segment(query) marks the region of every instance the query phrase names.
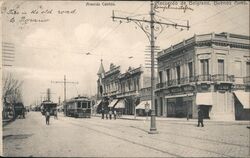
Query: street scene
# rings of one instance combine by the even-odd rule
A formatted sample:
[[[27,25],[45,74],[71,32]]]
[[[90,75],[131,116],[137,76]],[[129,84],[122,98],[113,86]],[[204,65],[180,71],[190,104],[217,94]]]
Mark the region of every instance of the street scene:
[[[145,118],[141,119],[133,120],[133,117],[125,117],[121,119],[103,120],[97,116],[90,119],[78,119],[64,116],[59,113],[58,120],[51,117],[49,126],[45,124],[45,117],[38,112],[29,112],[25,120],[21,118],[3,128],[3,145],[4,155],[10,157],[22,156],[29,157],[41,157],[45,155],[49,157],[113,157],[203,157],[247,157],[249,154],[249,130],[246,122],[219,122],[205,121],[205,128],[196,128],[197,124],[196,120],[186,120],[182,119],[176,120],[158,120],[157,124],[159,132],[159,135],[148,135],[149,123]]]
[[[40,1],[14,0],[10,1],[1,1],[1,62],[1,112],[1,156],[6,157],[250,157],[250,38],[249,25],[250,13],[249,9],[250,5],[249,1],[69,1],[60,0],[56,1],[38,0]]]

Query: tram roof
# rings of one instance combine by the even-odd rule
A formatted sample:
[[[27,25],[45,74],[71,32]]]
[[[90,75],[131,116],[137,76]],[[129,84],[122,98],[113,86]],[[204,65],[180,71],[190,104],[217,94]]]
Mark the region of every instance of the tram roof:
[[[76,98],[71,98],[71,99],[66,101],[66,102],[70,102],[81,101],[90,101],[90,99],[86,97],[74,97]]]

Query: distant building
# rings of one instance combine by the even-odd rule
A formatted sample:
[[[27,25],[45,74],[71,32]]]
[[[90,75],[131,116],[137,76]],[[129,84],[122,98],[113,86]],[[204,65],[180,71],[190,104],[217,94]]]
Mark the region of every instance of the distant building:
[[[202,109],[206,118],[221,120],[250,119],[250,91],[250,37],[248,36],[226,33],[215,34],[214,32],[210,34],[194,35],[193,37],[168,48],[158,53],[157,62],[158,60],[158,83],[156,87],[156,99],[157,97],[156,112],[157,116],[174,117],[186,117],[197,118],[197,111],[198,107]]]

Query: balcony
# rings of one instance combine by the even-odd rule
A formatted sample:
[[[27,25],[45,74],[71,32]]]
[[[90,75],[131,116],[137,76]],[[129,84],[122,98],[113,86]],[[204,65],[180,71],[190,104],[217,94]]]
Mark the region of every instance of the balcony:
[[[166,83],[167,82],[160,82],[162,83],[158,83],[156,86],[157,89],[164,88]]]
[[[192,82],[196,82],[197,78],[198,77],[193,76],[189,76],[191,77],[187,77],[181,78],[179,83],[182,84],[188,84]]]
[[[199,82],[204,82],[211,81],[211,75],[207,74],[203,75],[200,75],[196,76],[196,81]]]
[[[248,77],[243,77],[243,83],[249,85],[250,85],[250,76],[246,76]]]
[[[218,74],[212,76],[212,80],[215,82],[220,82],[218,83],[225,82],[223,83],[227,82],[225,83],[231,83],[235,81],[234,78],[234,76],[232,75]]]
[[[207,74],[209,75],[201,75],[186,77],[179,79],[180,80],[176,79],[170,80],[166,82],[162,82],[157,84],[156,87],[157,89],[166,88],[173,86],[183,85],[188,84],[192,84],[198,83],[198,84],[202,82],[214,82],[218,84],[223,83],[227,83],[231,84],[236,81],[235,80],[236,78],[232,75],[219,74],[213,75]],[[244,82],[244,84],[250,84],[250,76],[243,78]]]

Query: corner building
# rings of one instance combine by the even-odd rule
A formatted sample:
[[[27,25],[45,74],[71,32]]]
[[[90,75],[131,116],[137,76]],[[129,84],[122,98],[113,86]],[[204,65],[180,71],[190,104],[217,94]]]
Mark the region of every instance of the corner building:
[[[204,117],[215,120],[239,120],[250,119],[250,100],[250,51],[250,37],[248,36],[226,33],[224,32],[219,34],[212,33],[208,34],[196,35],[164,50],[158,53],[157,59],[158,61],[158,81],[155,92],[157,100],[156,109],[162,109],[157,111],[157,116],[174,117],[182,117],[197,118],[198,106],[203,110]]]

